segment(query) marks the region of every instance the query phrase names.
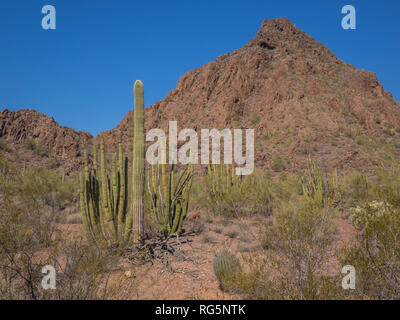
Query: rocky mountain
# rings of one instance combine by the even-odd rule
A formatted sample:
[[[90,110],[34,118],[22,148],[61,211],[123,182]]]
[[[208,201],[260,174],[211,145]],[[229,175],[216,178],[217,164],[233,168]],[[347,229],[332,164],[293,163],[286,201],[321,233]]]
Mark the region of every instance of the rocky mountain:
[[[219,57],[215,60],[185,74],[179,79],[176,89],[172,90],[165,98],[146,109],[146,128],[168,128],[168,121],[177,120],[179,129],[188,128],[250,128],[255,129],[255,158],[257,167],[267,167],[277,171],[287,170],[294,171],[303,168],[306,155],[310,155],[327,169],[338,168],[349,169],[354,168],[367,170],[372,166],[378,164],[387,152],[397,155],[400,148],[400,103],[394,100],[391,94],[386,92],[373,73],[358,69],[340,60],[326,47],[298,28],[286,18],[264,20],[255,37],[242,48]],[[43,140],[61,162],[73,155],[79,154],[78,142],[72,137],[81,138],[81,143],[90,140],[89,134],[77,133],[69,137],[67,128],[55,129],[54,120],[43,121],[41,126],[31,123],[35,117],[22,117],[22,113],[13,115],[5,109],[0,116],[0,135],[13,142],[20,142],[25,136]],[[134,113],[130,111],[116,128],[104,133],[111,151],[115,145],[117,134],[121,131],[126,142],[129,135],[129,122]],[[48,126],[54,130],[49,131]]]
[[[187,73],[180,78],[176,88],[169,93],[164,100],[157,102],[146,110],[146,129],[158,127],[167,129],[169,119],[178,121],[179,128],[255,128],[255,159],[258,167],[271,167],[278,172],[282,169],[295,170],[302,167],[308,153],[327,168],[366,168],[377,163],[380,149],[396,152],[400,145],[400,103],[394,100],[391,94],[386,92],[373,73],[363,70],[358,70],[353,66],[341,61],[326,47],[298,28],[286,18],[264,20],[256,36],[242,48],[219,57],[215,60]],[[117,131],[127,132],[129,119],[133,116],[131,111],[115,129],[107,133],[111,137],[108,141],[114,141]]]
[[[33,110],[22,109],[16,112],[5,109],[0,112],[0,134],[1,144],[8,157],[14,163],[20,166],[38,166],[52,168],[63,167],[67,173],[75,170],[79,168],[81,164],[81,152],[83,147],[94,138],[89,133],[83,132],[78,132],[70,128],[64,126],[60,126],[54,119]]]

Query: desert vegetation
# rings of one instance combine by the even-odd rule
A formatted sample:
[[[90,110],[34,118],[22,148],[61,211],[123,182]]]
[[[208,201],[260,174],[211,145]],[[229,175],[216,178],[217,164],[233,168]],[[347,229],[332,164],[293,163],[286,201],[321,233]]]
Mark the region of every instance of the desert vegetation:
[[[287,171],[281,156],[273,155],[271,170],[257,170],[250,176],[236,176],[234,165],[214,164],[204,166],[146,165],[144,157],[144,118],[143,85],[139,80],[135,84],[135,107],[131,155],[125,155],[120,134],[115,154],[108,155],[102,134],[99,143],[84,154],[84,169],[66,176],[64,171],[39,168],[18,169],[4,157],[9,147],[2,141],[0,155],[0,299],[113,299],[151,297],[197,298],[301,299],[398,299],[400,290],[400,166],[393,158],[387,158],[368,175],[357,171],[339,172],[335,169],[324,173],[317,162],[306,155],[306,169],[296,173]],[[51,265],[57,270],[55,289],[45,289],[42,285],[42,267]],[[342,289],[342,269],[345,265],[354,266],[356,273],[355,289]],[[36,151],[36,145],[27,139],[23,146]],[[192,292],[183,290],[189,279],[193,280]],[[175,287],[169,286],[174,279]]]
[[[155,167],[148,170],[149,184],[160,184],[160,188],[148,187],[154,191],[159,189],[170,193],[170,209],[165,208],[166,204],[154,205],[158,194],[149,192],[144,201],[143,237],[140,243],[116,246],[117,241],[97,242],[92,230],[81,217],[79,175],[65,176],[61,173],[45,169],[16,170],[1,154],[0,255],[0,292],[3,299],[96,299],[121,298],[120,291],[115,289],[120,277],[127,278],[121,265],[129,261],[129,269],[138,270],[154,259],[162,260],[164,268],[175,259],[192,259],[191,250],[181,248],[185,242],[198,241],[212,262],[208,277],[218,285],[214,288],[223,295],[254,299],[398,299],[400,282],[398,277],[400,265],[399,232],[400,228],[400,170],[397,163],[388,168],[380,167],[371,177],[355,171],[342,176],[335,172],[328,176],[324,175],[313,161],[309,160],[309,169],[302,174],[283,173],[276,175],[266,172],[249,177],[232,177],[231,168],[221,165],[193,175],[192,188],[175,185],[168,191],[161,181],[172,181],[173,171]],[[43,290],[41,268],[46,265],[53,265],[57,271],[57,290]],[[356,290],[344,290],[341,286],[343,265],[354,265],[356,272]],[[172,276],[178,271],[171,267],[167,270]],[[182,171],[182,180],[192,171]],[[343,230],[343,221],[348,225],[347,235]],[[128,277],[124,282],[137,281]],[[167,220],[163,217],[176,213]],[[190,196],[190,203],[184,201]],[[100,220],[96,227],[101,228]],[[196,217],[192,212],[199,212]],[[184,193],[185,188],[191,192]],[[150,178],[159,175],[157,179]]]

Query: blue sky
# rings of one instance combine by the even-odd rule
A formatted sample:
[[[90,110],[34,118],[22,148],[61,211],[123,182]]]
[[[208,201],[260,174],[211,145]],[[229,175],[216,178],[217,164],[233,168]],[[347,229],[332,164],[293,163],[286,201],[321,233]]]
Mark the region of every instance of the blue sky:
[[[132,85],[136,79],[141,79],[145,86],[145,102],[146,106],[164,98],[168,92],[174,88],[181,75],[210,61],[225,53],[240,48],[254,37],[264,19],[287,17],[300,28],[327,46],[341,59],[360,68],[375,72],[384,86],[396,99],[400,101],[399,60],[400,1],[394,0],[369,1],[361,0],[336,1],[332,0],[239,1],[233,0],[164,1],[92,0],[0,0],[0,109],[32,108],[55,118],[60,124],[97,134],[102,130],[113,129],[133,106]],[[341,8],[348,3],[356,7],[357,14],[357,30],[343,30],[341,26]],[[56,30],[42,30],[42,7],[49,4],[56,8]]]

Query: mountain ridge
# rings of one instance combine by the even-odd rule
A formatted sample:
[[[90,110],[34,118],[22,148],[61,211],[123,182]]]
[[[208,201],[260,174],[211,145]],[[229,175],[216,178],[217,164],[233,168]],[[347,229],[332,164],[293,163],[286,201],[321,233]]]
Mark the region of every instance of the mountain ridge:
[[[197,130],[204,128],[255,128],[255,154],[256,166],[270,168],[276,171],[286,170],[295,171],[303,169],[306,155],[317,159],[328,171],[334,168],[345,169],[368,168],[378,161],[372,153],[380,148],[396,152],[400,147],[400,105],[382,86],[374,73],[358,69],[340,60],[325,46],[297,27],[286,18],[264,20],[254,38],[241,48],[221,56],[181,76],[176,87],[163,99],[146,108],[146,130],[157,128],[168,130],[168,121],[177,120],[179,129],[190,128]],[[109,151],[115,149],[118,131],[122,133],[126,147],[129,136],[129,122],[133,115],[131,110],[115,128],[103,133]],[[85,139],[82,135],[82,147],[98,141],[98,137]],[[74,147],[78,157],[83,153]]]

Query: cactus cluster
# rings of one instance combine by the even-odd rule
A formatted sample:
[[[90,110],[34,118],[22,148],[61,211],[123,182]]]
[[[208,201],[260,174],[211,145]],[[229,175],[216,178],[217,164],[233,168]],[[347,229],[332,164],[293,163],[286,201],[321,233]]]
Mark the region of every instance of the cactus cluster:
[[[121,134],[118,139],[118,154],[113,154],[111,168],[107,168],[103,135],[100,139],[100,172],[98,168],[97,149],[94,145],[93,154],[93,167],[89,169],[87,151],[85,155],[85,164],[84,175],[81,175],[81,184],[80,199],[82,222],[89,240],[107,245],[117,244],[121,246],[138,243],[142,239],[143,233],[143,205],[145,179],[144,152],[144,112],[143,85],[140,81],[136,81],[134,87],[135,104],[134,119],[134,126],[133,163],[131,183],[132,187],[132,203],[128,206],[128,160],[124,155]]]
[[[155,219],[159,224],[164,236],[175,235],[179,235],[182,230],[183,222],[187,214],[189,201],[189,195],[192,183],[193,173],[193,167],[191,163],[190,165],[178,175],[175,171],[175,164],[171,165],[169,172],[167,172],[166,164],[160,164],[152,165],[151,170],[151,176],[148,180],[148,186]]]
[[[235,169],[233,165],[223,164],[209,164],[207,170],[207,182],[212,202],[213,201],[217,201],[224,197],[227,192],[228,194],[233,187],[239,189],[243,186],[242,181],[242,176],[235,175]]]
[[[309,157],[307,160],[307,174],[301,177],[302,188],[303,194],[307,201],[315,204],[321,207],[329,205],[336,205],[340,200],[340,194],[338,190],[337,171],[335,170],[330,180],[325,179],[316,163]]]
[[[111,168],[108,168],[105,154],[104,137],[100,135],[100,165],[98,165],[98,158],[96,145],[93,150],[93,166],[89,167],[87,151],[85,155],[85,166],[84,173],[81,177],[80,201],[83,226],[90,241],[108,246],[114,245],[123,246],[140,243],[143,238],[144,212],[145,166],[144,99],[143,83],[136,81],[134,87],[134,101],[135,105],[133,127],[133,160],[131,177],[128,173],[128,159],[124,155],[121,134],[118,138],[118,152],[112,156]],[[151,175],[148,179],[149,190],[155,218],[164,236],[177,235],[181,233],[184,220],[188,211],[189,195],[192,183],[193,173],[193,168],[191,164],[179,174],[175,171],[175,165],[171,165],[167,173],[166,164],[158,164],[151,167]]]
[[[216,254],[214,258],[214,272],[221,286],[222,287],[226,287],[229,282],[235,279],[233,278],[238,275],[241,270],[240,264],[238,259],[229,249],[225,248],[218,252]]]
[[[108,176],[105,160],[104,140],[101,135],[100,150],[100,170],[98,170],[97,149],[94,145],[93,154],[93,168],[89,169],[87,152],[85,152],[85,164],[84,175],[81,175],[81,200],[82,221],[86,232],[90,240],[111,244],[120,240],[118,235],[123,234],[122,225],[117,223],[120,221],[119,216],[126,215],[126,194],[125,182],[127,178],[126,173],[126,165],[124,165],[122,146],[121,141],[119,144],[119,164],[117,168],[117,155],[115,154],[112,159],[111,173],[111,177]]]

